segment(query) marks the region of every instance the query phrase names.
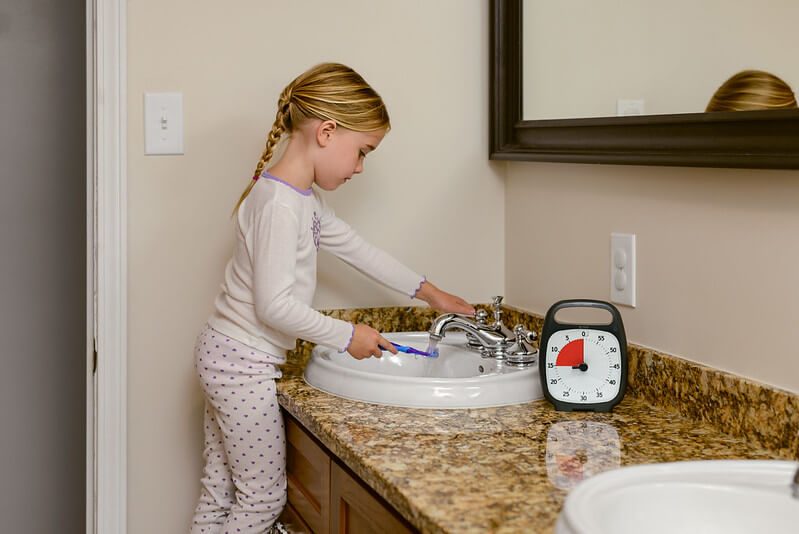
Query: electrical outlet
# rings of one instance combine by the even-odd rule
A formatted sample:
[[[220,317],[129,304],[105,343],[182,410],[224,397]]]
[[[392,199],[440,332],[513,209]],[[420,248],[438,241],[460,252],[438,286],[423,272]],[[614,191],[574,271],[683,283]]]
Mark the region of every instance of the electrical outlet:
[[[623,116],[644,115],[645,111],[645,101],[642,99],[617,99],[617,116]]]
[[[632,234],[611,233],[610,260],[610,300],[615,303],[636,307],[636,236]]]

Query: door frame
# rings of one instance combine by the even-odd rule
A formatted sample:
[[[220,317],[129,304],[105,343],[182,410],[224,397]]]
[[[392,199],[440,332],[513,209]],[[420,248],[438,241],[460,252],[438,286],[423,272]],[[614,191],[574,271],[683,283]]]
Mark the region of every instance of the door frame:
[[[86,534],[125,534],[127,525],[127,175],[126,0],[86,0],[86,25],[87,233],[87,350],[86,359],[87,395],[86,478]]]

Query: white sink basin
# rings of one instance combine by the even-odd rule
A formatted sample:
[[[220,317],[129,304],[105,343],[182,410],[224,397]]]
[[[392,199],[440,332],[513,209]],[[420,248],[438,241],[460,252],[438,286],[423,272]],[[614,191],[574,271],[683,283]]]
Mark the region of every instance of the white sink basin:
[[[305,382],[324,392],[350,399],[394,406],[421,408],[467,408],[490,407],[522,403],[543,398],[537,364],[522,368],[506,365],[493,359],[487,359],[465,348],[466,340],[465,334],[455,332],[447,334],[438,347],[440,357],[436,358],[401,353],[394,355],[385,350],[382,357],[357,360],[345,353],[319,346],[314,349],[304,374]],[[387,340],[421,350],[427,349],[429,339],[427,332],[384,333]]]
[[[632,466],[602,473],[581,483],[568,495],[556,526],[556,534],[700,533],[705,534],[781,533],[799,532],[799,499],[792,498],[790,485],[799,463],[773,460],[709,460]]]

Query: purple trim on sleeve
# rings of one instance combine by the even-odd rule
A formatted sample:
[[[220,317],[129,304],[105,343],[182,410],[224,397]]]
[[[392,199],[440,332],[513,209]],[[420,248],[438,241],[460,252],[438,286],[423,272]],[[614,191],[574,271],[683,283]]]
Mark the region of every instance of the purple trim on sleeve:
[[[412,299],[416,298],[416,296],[421,289],[423,285],[427,280],[426,275],[425,275],[420,283],[418,287],[411,296],[410,298]]]
[[[352,323],[349,324],[352,326],[352,332],[348,343],[346,347],[342,350],[338,351],[338,353],[342,353],[347,352],[350,347],[351,344],[354,336],[355,325]]]
[[[278,182],[288,186],[297,192],[305,196],[310,196],[312,193],[312,189],[302,190],[283,180],[265,171],[260,175],[264,178]]]

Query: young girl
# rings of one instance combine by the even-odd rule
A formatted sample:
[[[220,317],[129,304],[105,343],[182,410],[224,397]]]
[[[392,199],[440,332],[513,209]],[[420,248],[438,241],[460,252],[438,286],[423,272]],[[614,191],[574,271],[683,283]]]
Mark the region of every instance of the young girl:
[[[279,96],[277,115],[254,175],[234,210],[236,242],[234,254],[226,268],[223,287],[215,302],[215,311],[197,339],[195,363],[205,397],[205,463],[201,494],[195,511],[192,533],[262,533],[272,528],[286,501],[285,448],[284,431],[276,395],[275,380],[281,376],[278,366],[285,362],[286,351],[294,348],[298,338],[335,348],[358,359],[381,355],[381,346],[393,353],[398,351],[373,328],[327,317],[310,307],[316,283],[316,261],[318,249],[326,249],[375,280],[412,298],[420,298],[439,311],[472,314],[475,310],[462,299],[442,291],[380,249],[371,246],[335,215],[312,185],[331,192],[362,171],[365,156],[376,149],[390,127],[389,117],[381,97],[353,70],[341,64],[326,63],[314,67],[293,80]],[[282,157],[266,172],[265,168],[278,141],[284,133],[290,136]]]

